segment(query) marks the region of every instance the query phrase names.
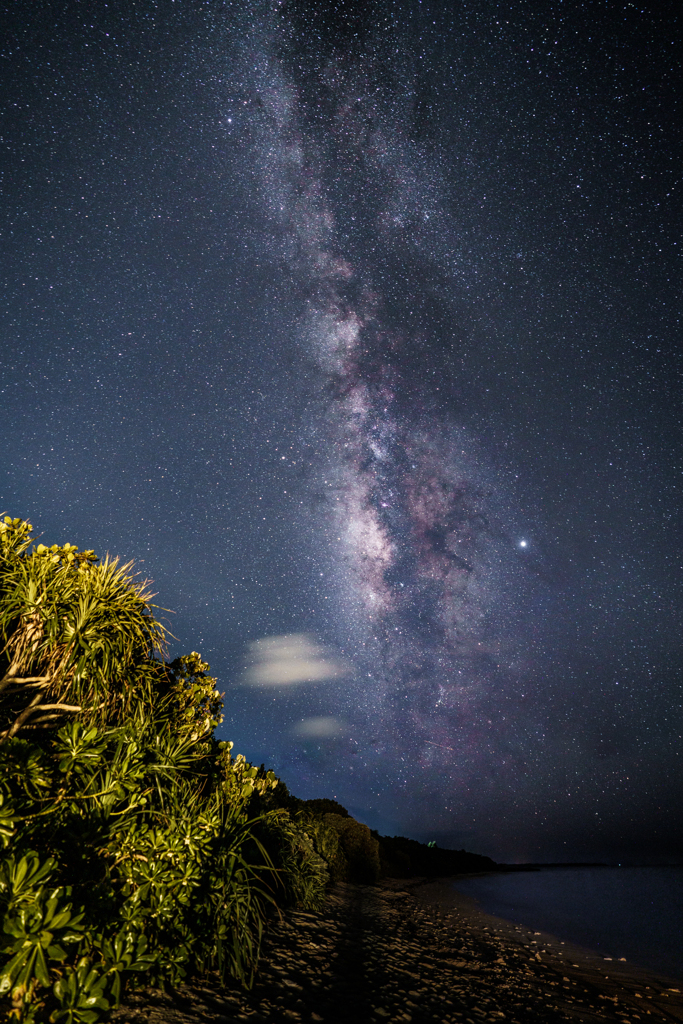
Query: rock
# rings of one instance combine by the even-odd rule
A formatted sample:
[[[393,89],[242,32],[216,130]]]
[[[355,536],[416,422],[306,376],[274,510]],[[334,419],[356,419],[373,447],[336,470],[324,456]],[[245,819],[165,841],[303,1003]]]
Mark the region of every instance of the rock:
[[[409,1024],[466,1023],[557,1024],[561,1021],[614,1021],[617,990],[620,1020],[651,1008],[653,1020],[665,1005],[668,1019],[683,1019],[683,998],[670,982],[655,984],[641,975],[628,987],[628,968],[618,963],[608,969],[620,974],[619,984],[606,978],[604,961],[594,959],[594,967],[566,963],[567,950],[545,943],[543,961],[528,958],[528,929],[506,935],[479,927],[475,914],[445,915],[415,894],[430,891],[403,880],[396,896],[389,881],[376,886],[339,885],[332,889],[325,910],[319,914],[288,913],[270,926],[264,940],[261,968],[253,989],[245,993],[235,984],[222,986],[216,977],[181,987],[176,993],[132,992],[125,1004],[112,1013],[112,1024],[234,1024],[238,1021],[268,1024],[295,1021],[331,1024]]]

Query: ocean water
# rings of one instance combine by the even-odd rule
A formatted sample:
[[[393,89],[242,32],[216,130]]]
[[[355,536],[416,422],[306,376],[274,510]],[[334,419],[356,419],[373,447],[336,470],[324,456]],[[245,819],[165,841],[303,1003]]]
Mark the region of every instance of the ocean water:
[[[656,971],[675,979],[683,980],[683,867],[654,867],[588,868],[549,868],[538,871],[491,875],[459,879],[453,886],[461,893],[476,900],[484,911],[543,931],[614,958],[624,957],[630,963]]]

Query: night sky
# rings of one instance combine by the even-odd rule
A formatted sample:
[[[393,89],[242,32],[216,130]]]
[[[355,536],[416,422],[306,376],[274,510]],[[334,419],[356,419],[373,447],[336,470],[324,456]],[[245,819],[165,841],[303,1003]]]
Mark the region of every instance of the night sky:
[[[4,4],[0,29],[2,213],[0,383],[0,511],[30,519],[41,538],[133,558],[154,587],[171,633],[170,655],[199,649],[225,689],[225,722],[218,731],[249,759],[273,768],[299,797],[333,796],[370,827],[508,860],[670,860],[683,857],[683,635],[681,630],[682,272],[681,20],[676,5],[561,1],[345,3],[50,0]]]

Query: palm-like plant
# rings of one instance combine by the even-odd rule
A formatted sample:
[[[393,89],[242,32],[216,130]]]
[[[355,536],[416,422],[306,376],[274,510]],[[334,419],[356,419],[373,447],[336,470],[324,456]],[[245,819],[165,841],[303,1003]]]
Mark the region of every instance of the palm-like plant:
[[[165,632],[152,613],[147,583],[136,580],[131,565],[108,559],[99,565],[93,551],[81,551],[69,544],[31,547],[32,528],[29,523],[6,516],[0,527],[0,743],[22,730],[52,727],[75,713],[85,720],[114,723],[133,713],[135,703],[146,703],[163,664],[154,658],[163,648]]]
[[[273,773],[262,774],[213,737],[223,703],[207,665],[196,651],[169,664],[162,658],[165,632],[154,616],[148,586],[136,578],[131,565],[107,559],[100,564],[92,551],[79,552],[73,545],[32,545],[32,525],[6,516],[0,526],[0,915],[0,1015],[9,997],[15,1019],[92,1024],[136,973],[158,983],[177,983],[187,972],[217,969],[250,985],[256,969],[265,909],[272,898],[273,864],[255,832],[250,799],[278,785]]]
[[[132,980],[176,984],[188,974],[217,970],[248,985],[253,982],[267,906],[282,898],[308,908],[322,902],[330,853],[315,822],[269,805],[279,781],[272,774],[231,755],[232,743],[219,743],[212,733],[221,720],[222,698],[197,651],[168,663],[163,659],[165,631],[155,618],[147,584],[138,580],[131,566],[65,545],[32,545],[32,525],[6,516],[0,524],[0,965],[0,1015],[8,1008],[15,1021],[60,1024],[95,1024]]]

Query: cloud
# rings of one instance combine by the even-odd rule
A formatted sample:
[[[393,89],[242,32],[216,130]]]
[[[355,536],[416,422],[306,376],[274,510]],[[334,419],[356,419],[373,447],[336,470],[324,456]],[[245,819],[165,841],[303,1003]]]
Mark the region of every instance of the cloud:
[[[317,644],[314,639],[304,633],[263,638],[250,644],[248,663],[244,676],[245,682],[250,685],[267,686],[287,686],[313,682],[323,682],[342,678],[350,673],[351,668],[332,652]]]
[[[344,727],[344,723],[338,718],[331,716],[325,716],[323,717],[316,717],[303,720],[294,727],[293,731],[296,736],[307,738],[328,738],[340,735]]]

